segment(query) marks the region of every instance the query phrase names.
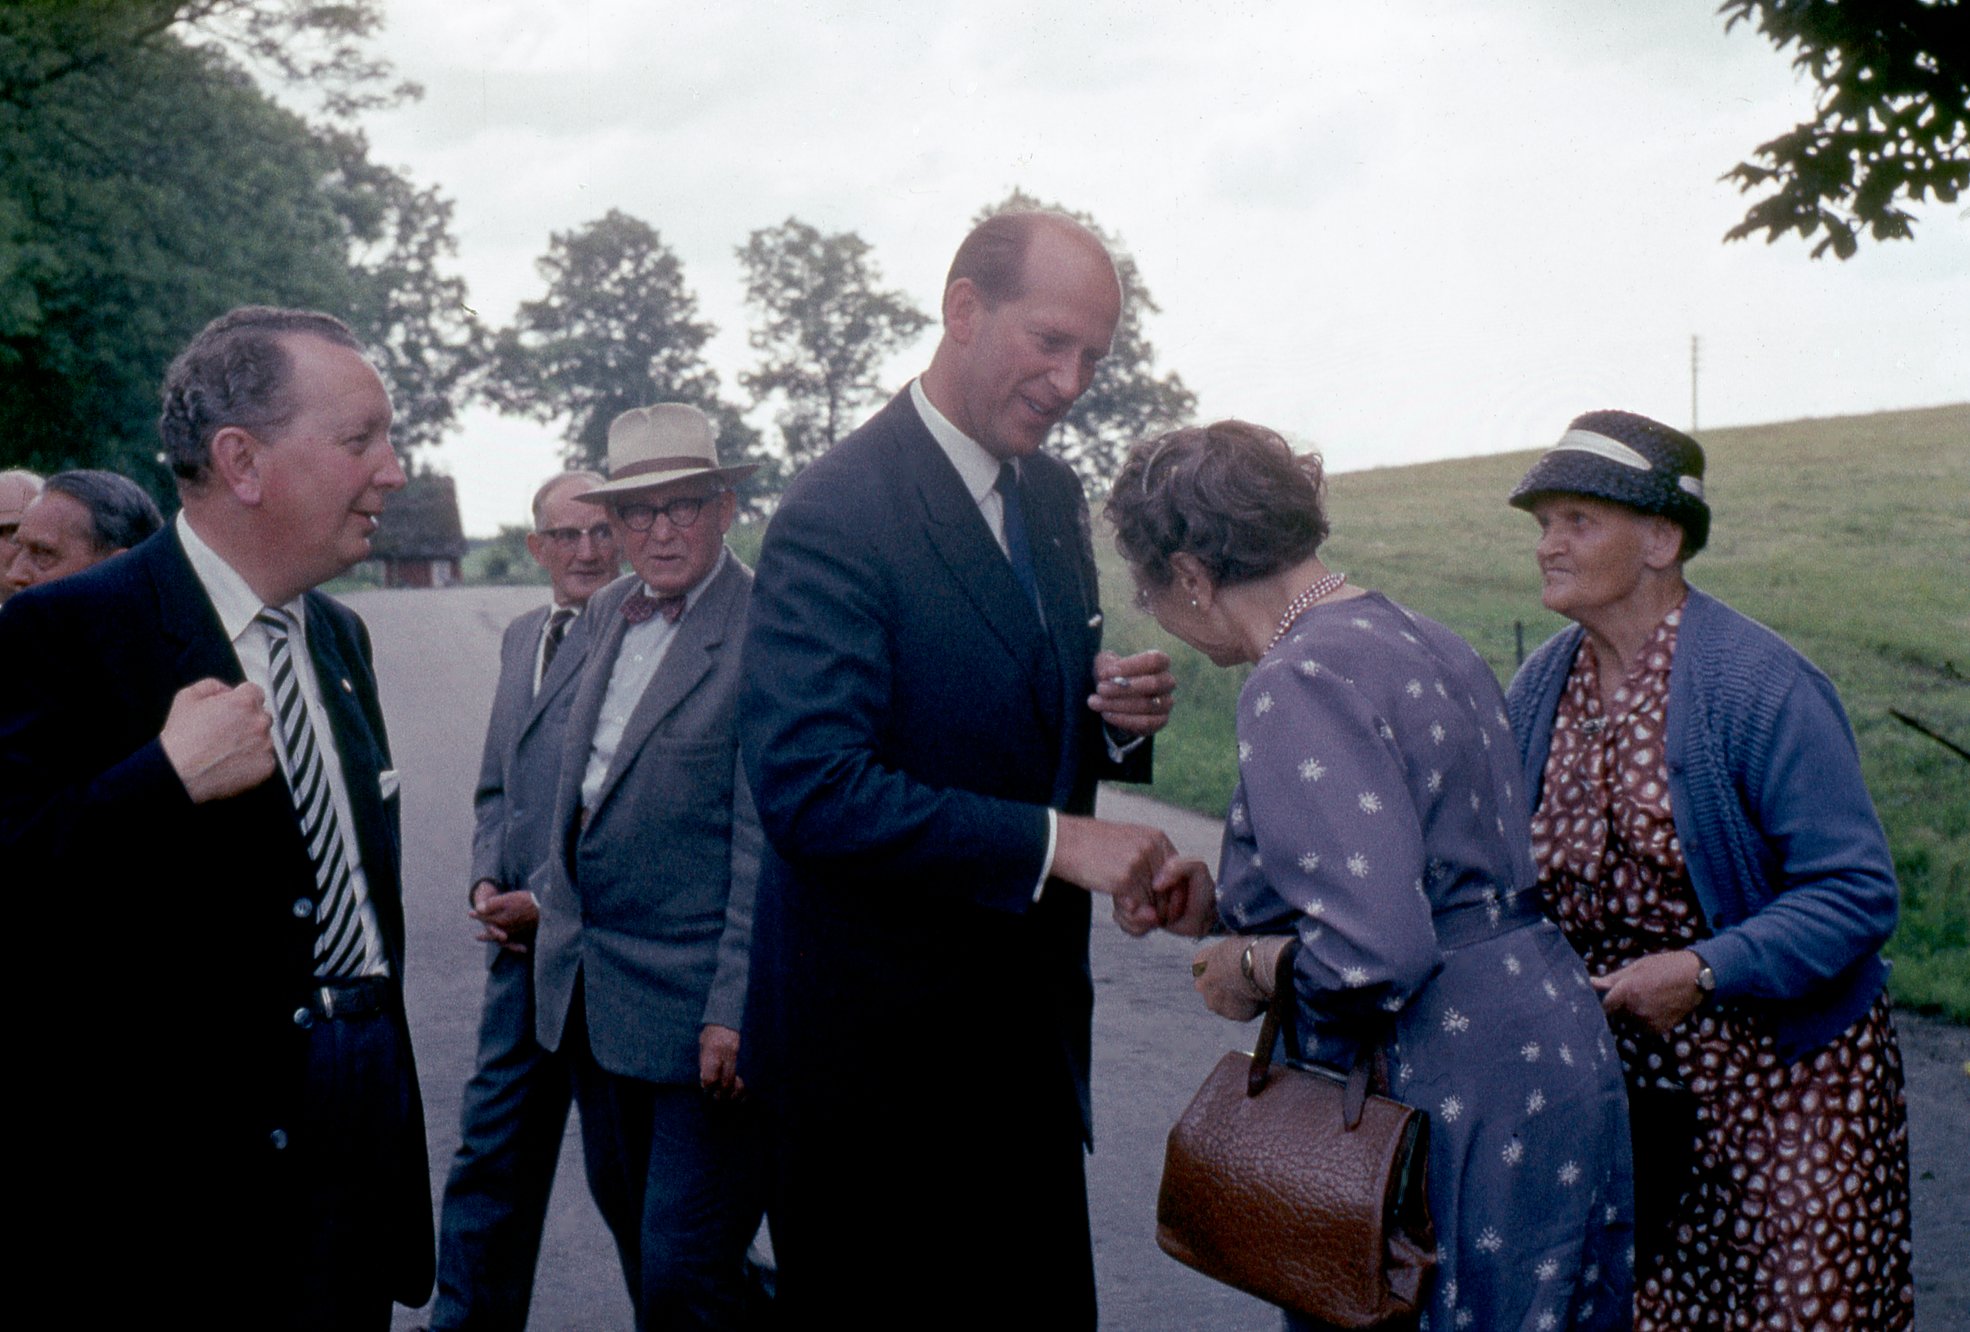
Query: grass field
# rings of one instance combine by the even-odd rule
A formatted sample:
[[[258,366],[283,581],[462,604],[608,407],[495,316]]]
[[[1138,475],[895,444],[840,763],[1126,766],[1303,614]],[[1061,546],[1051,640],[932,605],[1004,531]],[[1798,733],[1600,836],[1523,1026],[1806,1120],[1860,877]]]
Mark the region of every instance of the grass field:
[[[1891,717],[1894,708],[1970,748],[1970,403],[1945,407],[1702,432],[1714,520],[1710,545],[1687,568],[1691,581],[1776,630],[1823,669],[1840,690],[1858,735],[1867,778],[1890,838],[1903,891],[1902,924],[1889,948],[1896,999],[1970,1023],[1970,764]],[[1528,652],[1565,623],[1540,607],[1531,517],[1506,507],[1503,499],[1536,455],[1529,452],[1337,475],[1330,481],[1329,510],[1335,535],[1324,553],[1330,565],[1457,630],[1507,681],[1516,663],[1515,623]],[[1244,671],[1221,671],[1169,639],[1129,605],[1127,576],[1111,547],[1101,554],[1110,643],[1122,650],[1153,645],[1171,650],[1179,681],[1179,708],[1158,747],[1156,796],[1214,815],[1223,811],[1235,779],[1232,713]]]

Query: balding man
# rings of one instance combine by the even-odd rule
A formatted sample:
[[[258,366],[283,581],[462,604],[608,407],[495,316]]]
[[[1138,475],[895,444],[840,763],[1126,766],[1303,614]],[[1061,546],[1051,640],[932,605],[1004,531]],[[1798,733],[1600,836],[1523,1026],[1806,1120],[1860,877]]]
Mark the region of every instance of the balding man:
[[[1148,736],[1166,721],[1172,681],[1160,652],[1124,660],[1100,652],[1101,623],[1088,516],[1079,481],[1040,445],[1088,386],[1120,319],[1121,295],[1112,259],[1091,232],[1058,214],[1015,213],[986,220],[961,245],[946,282],[943,338],[923,376],[796,479],[763,540],[739,703],[746,761],[770,849],[760,880],[748,1028],[749,1079],[762,1091],[774,1140],[773,1238],[788,1326],[1094,1327],[1095,1299],[1082,1153],[1090,1140],[1090,892],[1117,895],[1123,915],[1144,919],[1153,875],[1173,849],[1160,831],[1091,819],[1097,778],[1147,778]]]
[[[174,524],[113,561],[18,595],[0,616],[0,860],[7,864],[17,940],[6,975],[17,1040],[13,1073],[29,1083],[13,1197],[33,1223],[12,1242],[15,1269],[86,1302],[89,1322],[122,1328],[166,1324],[383,1332],[394,1300],[421,1305],[431,1286],[433,1253],[424,1130],[402,999],[403,950],[397,793],[364,625],[352,612],[312,589],[366,557],[385,497],[406,480],[390,442],[391,403],[349,328],[326,314],[248,306],[207,324],[167,371],[160,431],[183,506]]]
[[[0,470],[0,603],[4,603],[15,589],[5,581],[4,574],[18,552],[18,546],[14,539],[19,522],[27,507],[40,492],[42,481],[35,473],[21,469]]]
[[[507,626],[475,799],[470,912],[489,948],[476,1068],[461,1100],[461,1140],[445,1186],[439,1232],[438,1292],[431,1319],[432,1332],[515,1332],[526,1325],[543,1225],[573,1092],[566,1063],[536,1042],[531,947],[540,911],[527,882],[548,854],[547,825],[556,789],[563,727],[586,645],[580,618],[592,595],[618,576],[621,556],[608,518],[580,498],[606,479],[595,472],[574,470],[548,479],[534,495],[528,552],[550,577],[550,601],[517,617]]]
[[[114,472],[99,470],[73,470],[52,475],[22,516],[13,537],[17,551],[4,569],[4,578],[12,591],[76,574],[137,545],[162,527],[164,520],[155,502],[136,483]]]

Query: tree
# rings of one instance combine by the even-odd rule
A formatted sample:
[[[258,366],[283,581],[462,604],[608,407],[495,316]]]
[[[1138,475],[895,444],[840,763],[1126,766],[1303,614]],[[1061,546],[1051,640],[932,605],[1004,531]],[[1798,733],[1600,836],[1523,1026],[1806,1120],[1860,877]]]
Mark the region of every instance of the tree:
[[[852,231],[828,235],[792,217],[778,227],[754,231],[737,252],[746,273],[746,300],[762,317],[748,339],[762,357],[757,369],[741,374],[740,383],[759,401],[777,394],[784,405],[777,418],[787,467],[797,468],[816,457],[854,425],[860,410],[881,396],[886,386],[877,378],[885,359],[915,338],[930,321],[902,292],[884,290],[868,244]]]
[[[1181,424],[1195,412],[1195,396],[1175,373],[1155,374],[1155,349],[1143,330],[1143,316],[1160,312],[1132,257],[1118,239],[1097,225],[1090,215],[1043,202],[1017,188],[1004,201],[980,211],[973,223],[1003,211],[1042,210],[1062,213],[1088,227],[1105,243],[1115,263],[1123,294],[1122,314],[1109,355],[1103,360],[1091,384],[1056,430],[1056,450],[1093,490],[1104,490],[1119,467],[1127,447],[1138,439]]]
[[[1865,4],[1820,0],[1723,0],[1727,33],[1740,22],[1753,23],[1781,51],[1796,44],[1795,69],[1810,74],[1820,87],[1815,118],[1759,146],[1754,162],[1741,162],[1722,178],[1736,182],[1742,194],[1770,186],[1725,237],[1733,241],[1764,232],[1769,243],[1794,230],[1803,238],[1825,228],[1812,258],[1831,250],[1841,259],[1853,257],[1863,228],[1877,241],[1913,238],[1913,216],[1900,204],[1905,200],[1954,202],[1970,184],[1970,9],[1955,0],[1871,0]]]
[[[500,409],[565,426],[569,464],[597,468],[605,463],[608,425],[621,411],[662,401],[688,402],[706,412],[717,426],[721,457],[727,465],[758,458],[759,436],[721,396],[718,376],[703,359],[703,350],[716,329],[701,319],[678,258],[649,224],[618,210],[570,232],[554,234],[537,268],[548,287],[543,298],[521,304],[513,325],[498,334],[485,389]]]
[[[451,248],[449,204],[368,160],[361,135],[308,122],[271,100],[248,67],[302,79],[331,116],[412,94],[407,84],[385,89],[388,70],[360,53],[381,12],[374,0],[329,4],[284,0],[87,0],[31,0],[0,9],[0,274],[0,460],[44,468],[86,465],[113,467],[165,494],[170,482],[156,455],[157,388],[170,357],[204,322],[234,305],[252,302],[313,306],[341,314],[372,343],[405,408],[407,444],[431,444],[454,408],[475,349],[461,285],[436,269]]]
[[[350,268],[356,290],[348,309],[349,322],[364,333],[371,356],[390,388],[395,414],[392,438],[407,455],[440,443],[471,396],[491,354],[491,336],[470,305],[465,280],[439,266],[457,252],[450,226],[454,205],[433,187],[421,189],[397,171],[369,161],[366,141],[360,133],[322,132],[338,159],[338,177],[330,193],[347,229],[351,245]]]

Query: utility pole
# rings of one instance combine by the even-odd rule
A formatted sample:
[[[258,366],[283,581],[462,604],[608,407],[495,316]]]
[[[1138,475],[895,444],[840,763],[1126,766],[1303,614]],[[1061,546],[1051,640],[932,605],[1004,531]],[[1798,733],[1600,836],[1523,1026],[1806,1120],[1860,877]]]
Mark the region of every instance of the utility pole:
[[[1698,427],[1699,336],[1693,334],[1691,338],[1690,357],[1691,405],[1690,432],[1695,433]]]

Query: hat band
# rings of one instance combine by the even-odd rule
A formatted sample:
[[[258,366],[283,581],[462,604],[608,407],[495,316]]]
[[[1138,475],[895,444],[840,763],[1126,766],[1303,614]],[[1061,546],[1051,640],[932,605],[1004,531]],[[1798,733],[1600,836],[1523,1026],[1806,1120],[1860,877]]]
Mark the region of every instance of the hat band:
[[[612,470],[610,475],[612,481],[653,473],[672,472],[695,468],[716,470],[716,462],[697,455],[675,455],[634,462]]]
[[[1579,429],[1570,429],[1547,451],[1551,453],[1564,451],[1589,453],[1628,468],[1645,472],[1654,470],[1653,465],[1647,457],[1628,445],[1605,435]]]

